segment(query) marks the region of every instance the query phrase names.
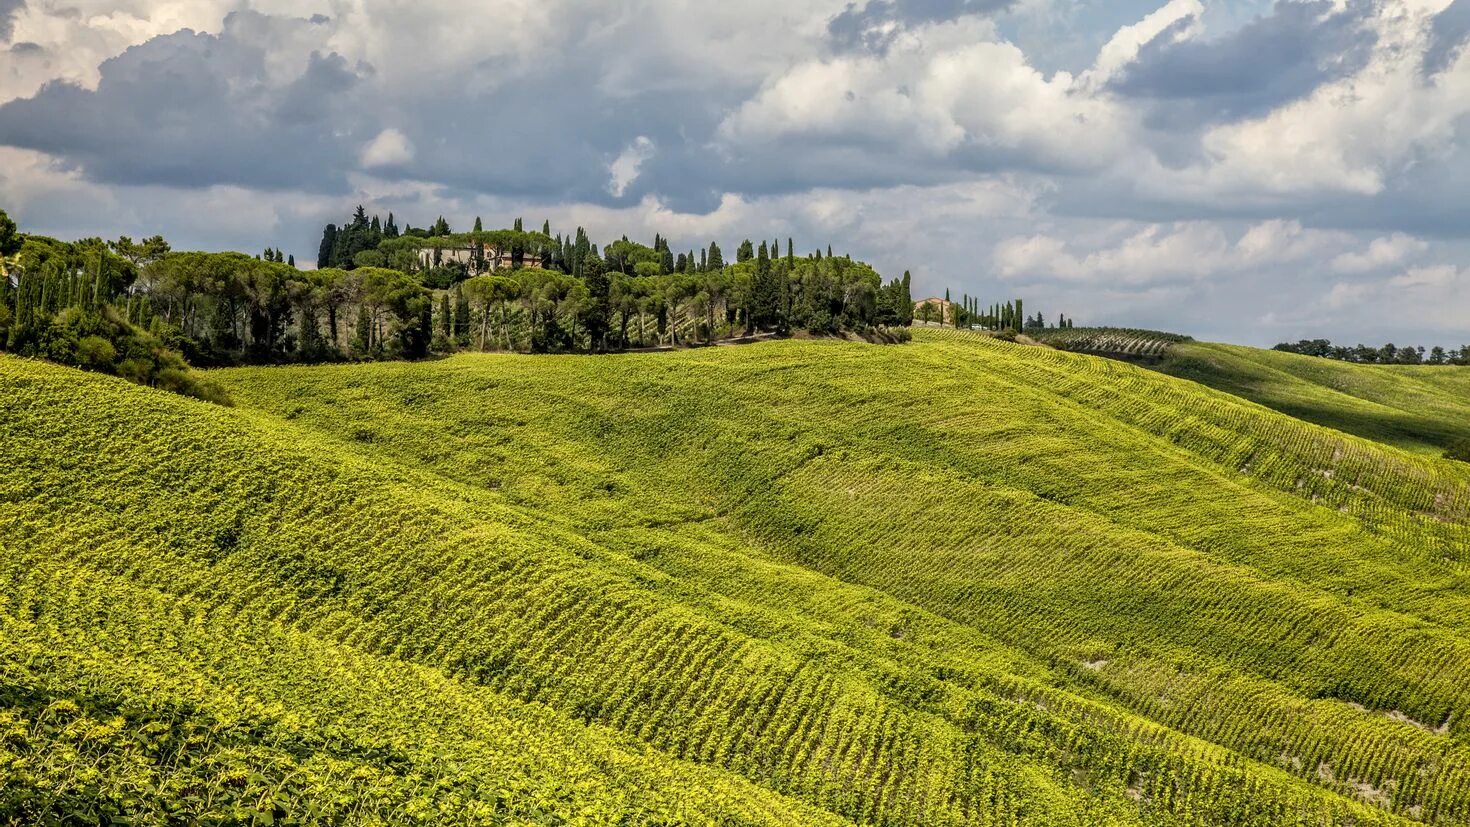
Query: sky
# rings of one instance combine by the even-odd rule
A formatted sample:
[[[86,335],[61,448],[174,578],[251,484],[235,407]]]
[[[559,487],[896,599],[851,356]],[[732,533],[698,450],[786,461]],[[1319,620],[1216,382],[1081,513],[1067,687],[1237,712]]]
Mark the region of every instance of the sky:
[[[676,250],[751,239],[794,238],[799,251],[834,246],[894,277],[911,270],[916,295],[970,294],[987,303],[1018,297],[1050,319],[1175,330],[1206,339],[1259,345],[1320,336],[1343,342],[1470,345],[1470,0],[726,0],[490,0],[469,6],[445,0],[0,0],[0,204],[25,230],[65,238],[165,235],[177,249],[280,249],[313,263],[323,224],[344,221],[357,205],[423,227],[442,214],[455,229],[550,220],[554,232],[585,226],[595,241],[668,237]]]

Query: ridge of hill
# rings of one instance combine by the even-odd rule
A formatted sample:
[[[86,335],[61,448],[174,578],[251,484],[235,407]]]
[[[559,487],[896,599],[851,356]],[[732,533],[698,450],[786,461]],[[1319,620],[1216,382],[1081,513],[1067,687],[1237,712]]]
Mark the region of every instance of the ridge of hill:
[[[44,364],[0,358],[0,665],[7,677],[0,700],[0,813],[133,810],[189,816],[505,823],[580,818],[589,823],[1147,824],[1452,824],[1470,819],[1470,601],[1470,470],[1294,420],[1232,396],[1119,362],[924,329],[905,347],[814,341],[600,358],[463,355],[435,362],[212,371],[238,404],[228,410]]]
[[[1246,398],[1291,416],[1417,452],[1440,454],[1458,439],[1470,439],[1470,371],[1451,367],[1419,365],[1364,365],[1290,353],[1223,344],[1188,342],[1171,346],[1158,368],[1162,371]]]

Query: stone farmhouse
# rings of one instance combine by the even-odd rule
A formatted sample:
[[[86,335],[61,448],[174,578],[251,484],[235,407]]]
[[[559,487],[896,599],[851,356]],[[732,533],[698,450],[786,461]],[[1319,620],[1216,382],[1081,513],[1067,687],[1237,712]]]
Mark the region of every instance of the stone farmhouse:
[[[513,265],[513,256],[509,249],[497,251],[486,247],[478,258],[472,245],[467,244],[456,247],[422,247],[418,252],[419,265],[424,268],[455,263],[463,264],[471,276],[502,269],[510,269]],[[539,269],[543,266],[541,258],[538,254],[527,251],[522,257],[522,266],[526,268]]]

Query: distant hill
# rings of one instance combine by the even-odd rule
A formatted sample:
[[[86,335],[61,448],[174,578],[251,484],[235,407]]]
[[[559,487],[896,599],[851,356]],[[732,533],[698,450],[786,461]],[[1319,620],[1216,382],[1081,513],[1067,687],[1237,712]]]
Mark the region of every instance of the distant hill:
[[[0,356],[0,824],[54,819],[248,823],[1135,825],[1389,825],[1470,823],[1470,467],[1321,427],[1183,379],[1113,360],[922,328],[906,346],[819,340],[604,357],[461,354],[441,361],[209,371],[237,404],[229,409],[53,365]]]
[[[1440,454],[1458,439],[1470,438],[1470,369],[1454,366],[1365,365],[1239,346],[1188,342],[1171,348],[1159,369],[1246,398],[1295,417],[1418,452]]]
[[[1439,455],[1459,440],[1470,439],[1470,371],[1457,366],[1361,364],[1233,345],[1196,342],[1187,336],[1157,331],[1109,328],[1027,331],[1032,339],[1057,348],[1135,362],[1251,400],[1295,417],[1417,452]]]

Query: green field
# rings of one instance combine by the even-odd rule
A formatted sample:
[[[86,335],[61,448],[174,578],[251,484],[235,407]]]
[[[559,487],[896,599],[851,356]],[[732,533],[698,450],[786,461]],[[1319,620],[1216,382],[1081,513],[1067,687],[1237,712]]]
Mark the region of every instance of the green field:
[[[465,354],[430,362],[211,371],[237,403],[229,409],[39,362],[0,359],[0,823],[92,823],[128,813],[133,823],[528,824],[1331,825],[1470,824],[1470,467],[1428,453],[1453,421],[1453,403],[1369,427],[1333,398],[1316,408],[1412,451],[1308,423],[1219,391],[1122,362],[924,328],[905,346],[814,340],[602,357]],[[1452,398],[1463,370],[1395,371],[1428,399]],[[1371,371],[1353,398],[1386,408],[1396,395]],[[1331,382],[1281,368],[1323,396]]]
[[[1296,417],[1414,451],[1438,454],[1459,439],[1470,439],[1470,371],[1440,366],[1400,365],[1360,365],[1301,355],[1229,345],[1188,342],[1171,346],[1159,369],[1254,401]]]

